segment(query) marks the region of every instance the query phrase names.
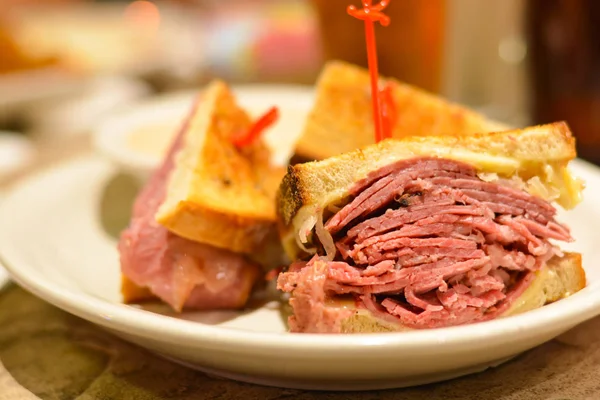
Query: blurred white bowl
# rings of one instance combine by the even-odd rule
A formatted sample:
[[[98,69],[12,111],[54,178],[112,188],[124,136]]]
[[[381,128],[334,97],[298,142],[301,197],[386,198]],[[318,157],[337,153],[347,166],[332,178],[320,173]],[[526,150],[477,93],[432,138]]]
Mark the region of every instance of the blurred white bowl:
[[[85,90],[87,79],[80,75],[71,74],[67,72],[54,68],[49,67],[35,70],[23,71],[0,75],[0,111],[6,112],[39,103],[38,102],[80,94]]]
[[[35,155],[35,151],[34,146],[29,139],[22,135],[12,132],[0,131],[0,184],[4,181],[28,166],[33,162]]]
[[[135,176],[144,182],[160,163],[168,146],[191,107],[199,91],[185,91],[158,97],[129,106],[105,119],[93,132],[93,139],[95,148],[118,165],[122,170]],[[303,127],[304,122],[313,102],[313,89],[309,87],[289,85],[245,85],[233,87],[238,103],[254,116],[258,116],[274,105],[280,108],[280,118],[277,124],[265,134],[265,139],[274,152],[274,162],[284,165],[293,153],[294,144]]]
[[[141,99],[149,95],[151,91],[150,87],[141,80],[119,76],[98,76],[88,80],[85,85],[85,89],[81,92],[67,97],[40,102],[28,110],[27,115],[31,129],[37,135],[51,136],[52,138],[65,137],[81,134],[89,134],[90,130],[105,116],[123,107]]]

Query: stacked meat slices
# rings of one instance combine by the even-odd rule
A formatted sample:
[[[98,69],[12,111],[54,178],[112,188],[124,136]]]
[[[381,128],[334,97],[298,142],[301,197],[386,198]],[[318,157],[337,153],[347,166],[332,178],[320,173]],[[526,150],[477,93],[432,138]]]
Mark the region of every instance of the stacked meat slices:
[[[325,229],[333,236],[337,252],[335,260],[328,261],[316,256],[303,268],[297,265],[279,278],[279,286],[286,291],[294,291],[292,330],[303,331],[309,326],[323,332],[339,330],[339,320],[348,315],[348,310],[341,309],[336,313],[324,306],[321,310],[319,300],[351,293],[359,307],[364,307],[379,317],[412,328],[429,328],[455,325],[491,319],[499,315],[510,306],[512,300],[525,290],[533,278],[533,274],[560,251],[548,239],[571,241],[569,231],[553,219],[557,210],[549,203],[500,181],[491,183],[481,180],[472,166],[448,160],[422,158],[403,161],[383,168],[355,186],[351,192],[352,200],[326,222]],[[315,314],[321,321],[315,324]]]

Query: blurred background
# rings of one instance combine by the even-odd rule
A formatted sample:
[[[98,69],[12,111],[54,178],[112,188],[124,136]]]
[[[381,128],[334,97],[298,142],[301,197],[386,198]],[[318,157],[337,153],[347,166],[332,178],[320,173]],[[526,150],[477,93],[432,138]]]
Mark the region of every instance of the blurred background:
[[[24,0],[0,0],[0,132],[0,178],[36,158],[65,147],[65,142],[85,141],[92,127],[106,115],[144,98],[183,89],[197,88],[216,75],[232,83],[276,83],[313,84],[324,60],[336,58],[366,65],[363,25],[345,13],[348,4],[360,4],[359,0],[166,0],[158,1]],[[490,116],[517,126],[567,119],[577,137],[581,156],[600,165],[600,2],[592,0],[393,0],[386,11],[393,21],[388,28],[376,28],[381,72],[478,109]]]

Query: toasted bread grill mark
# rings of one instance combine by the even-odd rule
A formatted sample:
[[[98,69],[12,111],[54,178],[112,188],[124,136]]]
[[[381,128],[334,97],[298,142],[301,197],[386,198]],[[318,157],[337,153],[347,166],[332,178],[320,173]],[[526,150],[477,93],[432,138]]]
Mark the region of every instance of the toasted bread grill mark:
[[[289,166],[287,174],[283,178],[277,197],[277,204],[278,214],[280,221],[283,221],[283,225],[286,226],[290,224],[294,216],[305,202],[303,195],[307,192],[302,186],[302,180],[295,166]]]

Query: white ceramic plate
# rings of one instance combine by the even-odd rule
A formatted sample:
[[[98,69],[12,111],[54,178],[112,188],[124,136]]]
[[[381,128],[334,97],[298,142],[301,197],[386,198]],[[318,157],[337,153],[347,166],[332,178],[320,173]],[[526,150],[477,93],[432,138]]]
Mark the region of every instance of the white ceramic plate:
[[[121,304],[119,293],[119,264],[113,235],[125,221],[135,189],[125,177],[115,175],[118,169],[107,160],[94,156],[87,156],[55,167],[31,177],[7,193],[0,209],[0,254],[10,274],[20,285],[53,304],[103,327],[128,340],[183,363],[212,373],[250,382],[296,388],[325,389],[376,389],[405,386],[440,380],[485,369],[551,339],[579,323],[600,313],[600,271],[594,267],[600,256],[596,238],[600,217],[600,171],[584,162],[575,162],[575,171],[587,181],[586,200],[574,211],[560,217],[572,227],[577,241],[573,248],[582,252],[589,281],[586,288],[569,298],[523,315],[468,326],[404,333],[353,335],[287,334],[275,301],[246,312],[170,314],[164,307],[142,309]]]
[[[198,94],[199,90],[172,93],[134,104],[104,120],[93,132],[94,144],[99,152],[110,159],[126,171],[132,173],[143,181],[160,162],[170,140],[176,133]],[[313,102],[313,88],[297,85],[243,85],[232,88],[239,104],[253,116],[259,116],[272,106],[277,105],[280,110],[280,117],[277,123],[265,133],[265,140],[272,149],[277,149],[275,163],[287,163],[295,141],[302,129],[307,115]]]

